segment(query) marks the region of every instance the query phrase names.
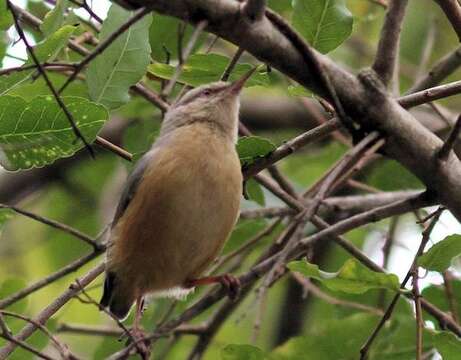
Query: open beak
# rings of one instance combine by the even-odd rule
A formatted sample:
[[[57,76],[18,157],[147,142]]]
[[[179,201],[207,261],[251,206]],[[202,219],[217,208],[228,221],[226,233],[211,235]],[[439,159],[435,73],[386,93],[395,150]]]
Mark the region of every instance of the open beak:
[[[246,82],[253,74],[256,71],[257,67],[254,67],[239,79],[230,84],[229,88],[228,88],[230,92],[234,94],[238,94],[241,90]]]

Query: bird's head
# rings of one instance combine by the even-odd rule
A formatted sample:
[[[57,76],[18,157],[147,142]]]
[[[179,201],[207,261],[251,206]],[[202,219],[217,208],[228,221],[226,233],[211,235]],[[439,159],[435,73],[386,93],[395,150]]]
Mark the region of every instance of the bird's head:
[[[175,103],[171,107],[166,115],[163,127],[163,132],[168,132],[182,126],[200,122],[216,125],[216,128],[221,130],[230,135],[236,137],[238,123],[239,99],[239,95],[245,83],[251,76],[255,70],[254,68],[239,79],[230,83],[221,81],[203,85],[189,91]]]

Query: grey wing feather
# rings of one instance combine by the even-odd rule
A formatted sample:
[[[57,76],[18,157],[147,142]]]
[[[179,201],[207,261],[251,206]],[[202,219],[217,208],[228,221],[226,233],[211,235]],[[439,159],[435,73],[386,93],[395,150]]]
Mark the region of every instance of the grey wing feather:
[[[153,154],[150,152],[148,152],[138,161],[128,178],[124,189],[121,195],[114,217],[112,224],[112,228],[116,225],[118,221],[124,213],[136,193],[138,186],[151,159]]]

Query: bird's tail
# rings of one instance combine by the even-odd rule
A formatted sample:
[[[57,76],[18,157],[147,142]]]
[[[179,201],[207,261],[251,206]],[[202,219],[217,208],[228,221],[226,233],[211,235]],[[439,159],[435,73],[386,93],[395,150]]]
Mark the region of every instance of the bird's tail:
[[[131,308],[134,301],[133,297],[128,294],[123,289],[121,285],[117,280],[116,273],[112,272],[107,272],[104,284],[103,295],[100,301],[100,305],[105,308],[108,308],[109,311],[118,318],[122,320],[126,318]]]

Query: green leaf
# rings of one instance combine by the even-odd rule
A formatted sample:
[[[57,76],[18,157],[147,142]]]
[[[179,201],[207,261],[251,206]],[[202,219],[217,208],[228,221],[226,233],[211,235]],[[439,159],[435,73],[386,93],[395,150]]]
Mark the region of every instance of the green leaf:
[[[219,81],[222,75],[230,61],[229,57],[211,53],[213,54],[197,54],[191,55],[184,65],[178,80],[182,83],[195,87],[204,84],[212,82]],[[160,63],[150,64],[148,70],[155,76],[165,79],[169,79],[173,76],[176,66]],[[266,72],[257,72],[246,82],[246,86],[257,86],[255,85],[265,86],[269,85],[269,80]],[[248,72],[253,66],[249,64],[237,64],[232,72],[229,80],[233,81],[238,79]]]
[[[437,350],[440,354],[444,360],[457,360],[460,358],[461,350],[461,341],[453,333],[446,331],[437,332],[434,337],[435,338],[434,343]]]
[[[306,39],[314,48],[323,53],[326,53],[333,50],[349,37],[352,31],[353,19],[352,15],[346,6],[344,0],[293,0],[293,14],[292,21],[293,25]]]
[[[81,140],[76,141],[75,135],[67,118],[52,96],[39,96],[28,103],[19,97],[7,96],[1,96],[0,101],[0,147],[2,151],[0,155],[0,164],[9,170],[28,169],[34,167],[40,167],[53,162],[59,158],[71,156],[79,149],[83,147]],[[107,110],[101,105],[93,103],[86,99],[75,97],[62,97],[80,130],[88,142],[92,142],[108,117]]]
[[[167,59],[167,51],[171,60],[174,60],[178,58],[178,38],[179,40],[178,30],[181,25],[182,21],[176,18],[164,15],[153,13],[152,17],[153,19],[149,31],[149,40],[152,52],[152,58],[158,62],[165,63]],[[182,45],[184,49],[194,31],[194,27],[187,24],[184,30],[184,33],[182,37]],[[193,51],[199,49],[207,35],[202,33],[199,37],[194,46]]]
[[[27,285],[23,278],[10,278],[5,280],[0,283],[0,299],[3,299],[23,289]],[[28,299],[26,298],[15,303],[8,309],[16,312],[23,312],[27,309]]]
[[[253,220],[239,220],[237,224],[234,228],[232,233],[225,245],[222,252],[224,254],[228,253],[236,249],[255,236],[260,232],[267,226],[267,222],[263,219],[255,219]]]
[[[264,157],[268,155],[277,148],[271,141],[264,138],[256,136],[247,136],[239,138],[236,147],[242,166],[247,166],[251,164],[259,158]]]
[[[372,271],[361,264],[354,259],[349,259],[337,273],[330,273],[321,271],[318,266],[310,263],[304,260],[290,262],[287,266],[290,270],[298,272],[308,277],[314,278],[322,282],[330,289],[334,291],[340,291],[355,294],[360,294],[372,289],[382,288],[395,291],[399,291],[399,284],[398,277],[393,274],[386,274]]]
[[[245,182],[245,187],[246,193],[251,201],[253,201],[262,206],[265,206],[265,200],[264,193],[260,184],[256,182],[257,181],[252,178],[251,178]]]
[[[221,352],[221,360],[262,360],[266,358],[262,350],[254,346],[245,344],[231,344],[223,348]]]
[[[68,4],[68,0],[57,0],[55,5],[53,9],[48,12],[44,18],[40,28],[46,36],[52,34],[61,27],[64,21],[65,10],[67,9]]]
[[[7,5],[6,0],[0,0],[0,30],[6,30],[13,25],[13,18],[11,13],[7,7]]]
[[[152,19],[150,16],[146,16],[137,22],[115,40],[106,50],[90,63],[87,72],[87,83],[91,99],[106,106],[110,109],[116,108],[129,101],[129,88],[140,80],[145,73],[150,60],[150,47],[148,39],[148,32]],[[113,3],[102,26],[99,40],[104,41],[135,13],[126,10]]]
[[[440,285],[432,285],[424,288],[422,292],[422,296],[427,300],[440,309],[445,312],[451,312],[452,310],[446,295],[446,290],[444,284]],[[457,307],[456,312],[461,313],[461,281],[454,279],[451,282],[453,300]],[[429,319],[433,321],[437,327],[438,323],[432,318],[427,315]]]
[[[447,237],[433,246],[418,259],[418,265],[432,271],[443,272],[449,268],[453,259],[461,255],[461,235],[455,234],[457,235],[451,235]]]
[[[367,183],[372,186],[384,191],[390,191],[422,188],[422,182],[414,175],[396,161],[394,160],[386,160],[377,164],[376,168],[372,169]]]
[[[60,51],[66,46],[69,39],[76,29],[76,26],[66,25],[55,32],[42,42],[38,44],[34,47],[34,52],[37,58],[41,62],[49,62],[56,58]],[[8,76],[4,76],[0,77],[0,96],[5,94],[23,83],[29,79],[36,70],[28,70],[26,71],[16,72]],[[28,59],[25,64],[26,65],[34,64],[32,59]]]
[[[6,222],[10,219],[15,215],[15,212],[13,210],[6,208],[0,208],[0,231],[2,230]]]
[[[293,97],[312,97],[313,95],[313,93],[305,88],[305,87],[298,85],[289,85],[287,89],[289,95]]]

